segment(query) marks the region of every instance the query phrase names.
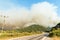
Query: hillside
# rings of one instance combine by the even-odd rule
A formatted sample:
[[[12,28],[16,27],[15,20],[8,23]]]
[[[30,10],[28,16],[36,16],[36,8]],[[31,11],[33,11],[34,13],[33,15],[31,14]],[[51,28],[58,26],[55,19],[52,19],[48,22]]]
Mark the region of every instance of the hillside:
[[[35,25],[31,25],[27,27],[19,29],[16,30],[19,32],[34,32],[41,31],[39,32],[43,31],[46,31],[47,28],[39,25],[33,24]]]

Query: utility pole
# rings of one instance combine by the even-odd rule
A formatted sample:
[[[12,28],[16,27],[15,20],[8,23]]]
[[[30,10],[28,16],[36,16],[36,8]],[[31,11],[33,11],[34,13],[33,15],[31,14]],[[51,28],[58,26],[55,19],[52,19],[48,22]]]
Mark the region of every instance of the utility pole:
[[[3,33],[3,29],[5,25],[6,18],[8,18],[8,16],[6,16],[0,15],[3,19],[3,23],[2,30]]]
[[[3,24],[1,27],[2,32],[1,30],[2,33],[3,31]],[[0,15],[1,18],[3,16],[1,15]]]

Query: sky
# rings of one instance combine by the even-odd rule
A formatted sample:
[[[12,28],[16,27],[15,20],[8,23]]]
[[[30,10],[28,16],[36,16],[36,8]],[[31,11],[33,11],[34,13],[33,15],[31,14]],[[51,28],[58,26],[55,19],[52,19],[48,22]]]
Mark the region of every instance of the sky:
[[[7,16],[8,16],[10,17],[6,19],[6,22],[12,24],[12,23],[16,25],[21,25],[19,24],[23,25],[27,24],[25,25],[32,23],[34,23],[46,26],[55,26],[59,21],[60,23],[59,19],[60,20],[59,16],[60,18],[60,0],[0,0],[0,15]],[[2,18],[4,19],[3,16]]]
[[[23,6],[29,8],[30,8],[32,4],[35,4],[39,2],[43,2],[46,1],[55,5],[59,8],[57,9],[58,11],[57,10],[59,17],[60,15],[60,10],[59,12],[60,8],[60,0],[0,0],[0,9],[2,10],[6,9],[5,10],[10,8],[13,3],[13,5],[20,7],[18,6]],[[11,3],[12,3],[12,4],[11,4]]]

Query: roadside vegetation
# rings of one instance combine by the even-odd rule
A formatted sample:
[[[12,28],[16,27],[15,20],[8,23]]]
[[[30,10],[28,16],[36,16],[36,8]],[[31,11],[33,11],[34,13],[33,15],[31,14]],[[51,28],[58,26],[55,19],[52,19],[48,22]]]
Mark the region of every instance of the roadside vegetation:
[[[49,36],[52,37],[52,40],[60,40],[60,28],[56,29],[58,30],[53,29],[53,30],[50,34]]]
[[[13,30],[3,30],[5,31],[0,30],[0,38],[11,37],[17,37],[30,35],[37,34],[41,34],[44,30],[45,32],[46,28],[42,26],[34,24],[35,25],[31,25],[27,27],[23,28],[21,28]]]
[[[52,37],[55,37],[56,36],[60,38],[60,28],[57,29],[57,30],[53,28],[52,32],[51,30],[50,32],[51,28],[50,27],[46,27],[39,25],[33,24],[35,25],[31,25],[27,27],[16,29],[12,30],[14,29],[10,30],[2,30],[4,31],[0,30],[0,39],[7,38],[18,37],[31,35],[37,34],[41,34],[43,32],[47,32],[51,34],[48,36]]]
[[[60,28],[56,29],[58,30],[54,29],[51,31],[49,36],[54,37],[55,36],[60,37]]]

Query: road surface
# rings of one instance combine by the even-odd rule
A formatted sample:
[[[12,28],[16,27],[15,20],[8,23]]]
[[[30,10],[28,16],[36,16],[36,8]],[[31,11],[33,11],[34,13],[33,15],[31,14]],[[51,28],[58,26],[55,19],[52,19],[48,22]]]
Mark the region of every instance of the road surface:
[[[9,39],[10,40],[52,40],[46,36],[50,35],[48,34],[50,33],[45,33],[36,35],[28,36],[27,36],[15,38]]]

